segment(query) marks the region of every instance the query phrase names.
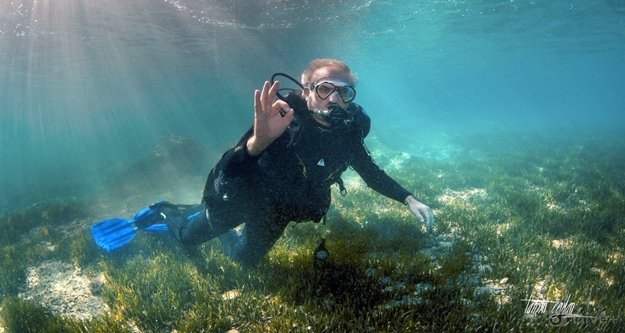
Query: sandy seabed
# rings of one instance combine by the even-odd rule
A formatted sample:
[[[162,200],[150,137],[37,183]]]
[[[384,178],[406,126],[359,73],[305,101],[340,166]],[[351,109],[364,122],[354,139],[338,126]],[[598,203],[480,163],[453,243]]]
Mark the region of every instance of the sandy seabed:
[[[30,267],[27,272],[27,281],[24,291],[19,294],[20,298],[40,304],[55,313],[75,319],[84,320],[99,316],[105,313],[109,310],[100,295],[106,279],[102,273],[92,276],[87,275],[78,267],[58,261],[47,261],[36,267]]]

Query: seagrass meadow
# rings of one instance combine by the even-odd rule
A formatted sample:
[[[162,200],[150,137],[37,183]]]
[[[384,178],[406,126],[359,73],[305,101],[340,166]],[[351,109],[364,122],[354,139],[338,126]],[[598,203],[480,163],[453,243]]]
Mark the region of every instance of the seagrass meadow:
[[[402,1],[382,0],[131,0],[90,1],[0,0],[0,333],[47,332],[281,332],[557,332],[624,332],[625,320],[625,1],[619,0],[471,0]],[[347,196],[334,187],[326,224],[292,223],[257,268],[245,268],[225,256],[217,238],[197,247],[183,247],[166,233],[139,230],[130,243],[110,254],[95,246],[90,226],[114,217],[129,219],[148,205],[163,200],[178,204],[198,204],[210,169],[254,124],[256,90],[273,77],[279,79],[281,92],[317,87],[323,82],[297,82],[314,59],[332,58],[345,62],[356,77],[354,101],[371,117],[371,129],[364,141],[379,166],[433,210],[438,224],[429,231],[401,204],[372,192],[351,168],[342,175]],[[315,261],[314,252],[324,240],[330,255]]]
[[[437,226],[431,232],[422,228],[403,206],[373,193],[356,175],[346,175],[347,197],[335,193],[326,226],[309,223],[293,224],[258,267],[246,269],[224,256],[216,239],[196,248],[184,248],[166,235],[141,232],[129,245],[109,255],[102,252],[93,244],[88,226],[112,215],[126,216],[150,203],[148,198],[116,198],[104,195],[94,198],[41,202],[2,217],[0,224],[0,260],[1,330],[7,332],[475,332],[616,332],[624,325],[625,312],[625,267],[623,255],[625,240],[625,137],[622,133],[567,131],[497,132],[449,137],[445,146],[453,151],[447,158],[429,158],[392,150],[372,138],[369,145],[377,162],[436,212]],[[80,276],[86,283],[73,292],[100,303],[90,311],[70,292],[58,292],[78,283]],[[313,260],[313,250],[324,235],[330,255],[324,262]],[[37,294],[31,291],[53,275],[57,278]],[[64,268],[52,274],[40,269],[54,264]]]

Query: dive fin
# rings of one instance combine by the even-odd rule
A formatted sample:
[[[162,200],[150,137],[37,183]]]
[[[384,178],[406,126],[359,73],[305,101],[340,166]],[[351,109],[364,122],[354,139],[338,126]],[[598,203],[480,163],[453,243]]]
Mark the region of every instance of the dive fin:
[[[143,209],[136,214],[132,219],[114,218],[103,220],[91,226],[91,233],[97,246],[106,252],[109,253],[126,245],[132,241],[136,236],[137,230],[143,230],[153,232],[167,232],[168,228],[166,224],[162,223],[156,223],[164,220],[164,216],[160,214],[160,210],[161,206],[168,205],[176,207],[178,206],[165,201],[161,201]],[[198,205],[181,205],[186,211],[190,207],[202,207]]]

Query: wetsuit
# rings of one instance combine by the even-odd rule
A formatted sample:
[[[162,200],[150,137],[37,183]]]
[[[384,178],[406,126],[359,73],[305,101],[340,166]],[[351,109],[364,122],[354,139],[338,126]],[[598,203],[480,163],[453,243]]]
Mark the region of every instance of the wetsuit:
[[[223,234],[220,238],[227,254],[245,264],[254,264],[264,256],[283,232],[289,221],[320,221],[328,210],[331,199],[331,185],[338,182],[342,184],[340,176],[350,166],[362,177],[369,187],[382,194],[403,203],[410,193],[390,177],[374,163],[363,141],[369,131],[370,120],[359,105],[351,103],[348,110],[353,120],[340,128],[329,130],[315,121],[306,107],[305,101],[299,96],[289,95],[286,100],[295,111],[294,120],[280,137],[273,142],[258,156],[252,156],[247,152],[246,143],[253,133],[253,128],[247,131],[234,148],[227,151],[209,174],[204,191],[203,202],[206,208],[206,214],[200,214],[200,218],[190,222],[184,221],[170,226],[174,236],[186,243],[197,244]],[[240,235],[229,230],[243,223],[245,227]]]

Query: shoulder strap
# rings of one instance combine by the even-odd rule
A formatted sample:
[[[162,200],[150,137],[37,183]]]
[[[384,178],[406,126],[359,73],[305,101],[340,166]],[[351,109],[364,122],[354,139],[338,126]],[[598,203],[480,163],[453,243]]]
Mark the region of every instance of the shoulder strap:
[[[301,136],[302,126],[304,126],[306,117],[310,117],[307,107],[305,99],[300,94],[296,93],[289,93],[284,99],[295,112],[295,116],[293,120],[287,129],[289,136],[289,142],[287,143],[287,147],[295,146],[298,142]]]
[[[354,124],[360,135],[360,143],[364,143],[364,139],[370,131],[371,122],[370,118],[361,106],[355,103],[350,103],[349,109],[353,114],[354,120]]]

